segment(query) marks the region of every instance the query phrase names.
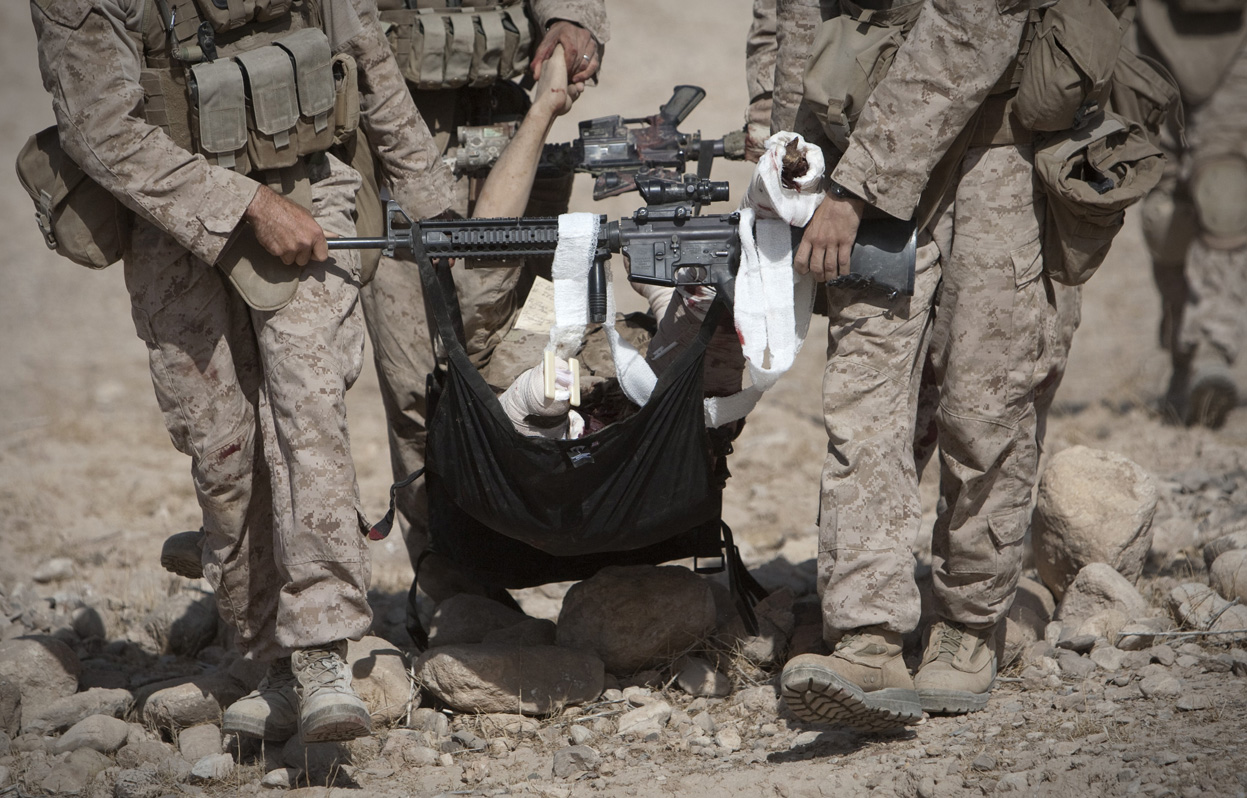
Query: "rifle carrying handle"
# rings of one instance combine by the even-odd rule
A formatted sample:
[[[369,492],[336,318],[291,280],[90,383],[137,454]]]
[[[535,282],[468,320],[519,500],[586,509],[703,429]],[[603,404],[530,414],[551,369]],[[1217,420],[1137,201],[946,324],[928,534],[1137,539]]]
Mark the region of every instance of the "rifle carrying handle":
[[[683,121],[701,101],[707,95],[703,88],[691,85],[677,85],[670,100],[660,108],[659,113],[664,120],[677,125]]]

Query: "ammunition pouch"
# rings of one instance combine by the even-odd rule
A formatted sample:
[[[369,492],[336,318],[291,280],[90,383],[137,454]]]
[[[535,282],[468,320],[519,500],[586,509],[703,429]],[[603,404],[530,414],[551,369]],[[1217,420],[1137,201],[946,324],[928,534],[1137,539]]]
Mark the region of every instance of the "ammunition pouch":
[[[1043,234],[1044,271],[1053,281],[1068,285],[1079,285],[1089,279],[1105,258],[1114,237],[1124,224],[1125,209],[1139,200],[1159,183],[1164,169],[1164,156],[1147,138],[1139,124],[1110,113],[1103,113],[1081,129],[1054,135],[1036,147],[1034,159],[1038,180],[1048,199]]]
[[[347,140],[357,130],[360,110],[356,68],[353,58],[347,54],[332,55],[327,37],[319,28],[303,28],[268,44],[225,58],[189,66],[184,89],[176,70],[146,68],[139,77],[145,93],[147,122],[162,127],[180,147],[203,154],[211,163],[243,173],[287,168],[306,156],[326,151],[334,144]]]
[[[515,1],[477,7],[415,8],[402,7],[402,0],[381,3],[381,19],[401,72],[406,80],[419,90],[435,90],[468,86],[483,87],[522,76],[528,67],[534,37],[523,3]]]
[[[56,127],[51,126],[30,137],[19,153],[16,165],[19,181],[35,203],[37,221],[49,248],[77,263],[95,269],[101,269],[119,261],[128,246],[134,214],[110,193],[88,177],[62,149]]]

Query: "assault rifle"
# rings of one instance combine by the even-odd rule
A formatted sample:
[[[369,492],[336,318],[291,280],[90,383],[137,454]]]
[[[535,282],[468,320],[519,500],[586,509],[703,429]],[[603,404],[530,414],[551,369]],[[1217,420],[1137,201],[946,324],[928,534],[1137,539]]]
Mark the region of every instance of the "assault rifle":
[[[743,131],[735,131],[720,139],[701,139],[700,132],[682,133],[678,127],[706,95],[705,89],[690,85],[675,86],[672,97],[654,115],[634,118],[612,115],[579,122],[579,136],[574,142],[544,145],[542,165],[565,172],[570,170],[592,174],[595,178],[593,197],[597,200],[637,190],[640,182],[653,179],[681,181],[689,161],[698,161],[697,179],[709,179],[714,157],[743,160],[745,139]],[[459,144],[455,167],[462,171],[485,168],[493,164],[514,131],[514,122],[497,125],[458,128]]]
[[[606,321],[606,262],[613,252],[626,257],[629,281],[666,286],[714,286],[730,303],[734,297],[734,279],[740,262],[739,213],[698,216],[702,203],[727,200],[727,183],[699,180],[687,174],[679,181],[643,177],[636,186],[648,204],[636,210],[631,217],[609,222],[601,215],[600,234],[588,283],[590,320],[598,324]],[[329,249],[376,248],[391,256],[400,249],[418,258],[462,258],[469,262],[480,259],[518,267],[526,257],[554,254],[558,241],[558,218],[550,217],[413,221],[396,202],[389,201],[384,237],[328,239]],[[913,294],[916,240],[913,223],[889,218],[867,219],[861,225],[851,256],[850,273],[828,284],[848,289],[880,292],[890,299]],[[794,250],[804,230],[793,228]]]
[[[687,178],[677,181],[644,178],[636,186],[649,204],[637,210],[631,218],[609,222],[602,216],[594,263],[588,282],[590,319],[596,323],[606,322],[606,262],[613,252],[626,256],[630,281],[670,286],[714,285],[731,299],[735,272],[739,263],[739,213],[704,216],[696,215],[703,203],[728,199],[728,184]],[[386,231],[384,237],[328,239],[329,249],[381,248],[390,257],[398,250],[410,252],[414,257],[447,258],[484,259],[518,267],[526,257],[554,254],[558,241],[558,218],[550,217],[414,221],[392,200],[387,207]]]

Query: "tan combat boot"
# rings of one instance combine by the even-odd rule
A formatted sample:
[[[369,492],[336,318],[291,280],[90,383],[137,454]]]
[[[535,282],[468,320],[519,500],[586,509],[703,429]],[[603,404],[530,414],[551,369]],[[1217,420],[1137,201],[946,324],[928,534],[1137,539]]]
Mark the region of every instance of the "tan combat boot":
[[[865,732],[891,731],[918,722],[922,717],[922,709],[914,685],[901,656],[901,634],[871,627],[848,634],[836,646],[832,655],[802,654],[785,664],[781,677],[782,695],[787,705],[798,718],[807,722],[843,725]]]
[[[164,569],[180,576],[190,579],[198,579],[203,576],[202,557],[206,533],[201,529],[176,533],[167,538],[162,547],[160,562]]]
[[[235,702],[224,711],[221,730],[243,736],[278,742],[287,740],[295,735],[298,729],[298,700],[295,687],[296,681],[292,671],[290,658],[282,658],[270,664],[266,675],[253,692]]]
[[[1000,623],[979,631],[948,621],[939,621],[929,629],[923,659],[914,680],[923,710],[935,714],[962,714],[985,709],[996,675],[997,631],[1003,627]]]
[[[347,648],[346,640],[327,645],[295,651],[291,659],[300,703],[299,726],[303,743],[343,741],[369,735],[371,731],[370,717],[367,707],[351,686],[351,670],[346,660]]]

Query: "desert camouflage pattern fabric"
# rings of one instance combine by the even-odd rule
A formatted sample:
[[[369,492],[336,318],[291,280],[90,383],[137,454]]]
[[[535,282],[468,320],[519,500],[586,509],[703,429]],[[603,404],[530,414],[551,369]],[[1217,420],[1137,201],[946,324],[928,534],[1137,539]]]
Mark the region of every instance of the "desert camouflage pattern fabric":
[[[746,81],[750,103],[746,111],[747,157],[755,162],[764,150],[763,143],[772,133],[783,130],[800,132],[811,141],[806,129],[797,128],[796,122],[802,95],[805,66],[821,17],[819,0],[754,0],[753,18],[746,45]]]
[[[1030,144],[972,148],[961,159],[957,178],[939,201],[932,221],[920,232],[915,296],[888,301],[849,291],[830,290],[828,361],[824,377],[824,416],[830,442],[822,479],[818,581],[827,638],[870,624],[905,633],[917,625],[921,611],[912,551],[922,524],[917,469],[938,439],[943,505],[932,538],[936,615],[974,627],[996,623],[1008,610],[1016,588],[1038,463],[1042,417],[1059,380],[1077,316],[1077,291],[1056,293],[1042,273],[1040,235],[1043,207],[1033,182],[1033,153]],[[886,78],[875,90],[833,178],[894,216],[911,218],[925,190],[928,176],[1016,55],[1026,13],[1001,13],[991,0],[931,0]],[[915,435],[916,427],[932,417],[936,436]]]
[[[418,274],[414,263],[383,257],[373,279],[361,295],[389,426],[389,440],[394,479],[400,481],[424,465],[426,402],[426,379],[435,362]],[[516,319],[529,278],[519,268],[466,268],[455,266],[453,276],[463,318],[467,353],[478,367],[484,367]],[[483,112],[518,119],[526,109],[527,99],[516,85],[507,83],[485,89],[416,90],[411,93],[434,137],[437,153],[453,157],[456,150],[455,130],[470,117]],[[603,46],[610,38],[604,0],[535,0],[527,6],[540,30],[559,18],[582,25]],[[413,564],[427,546],[427,505],[422,480],[399,492],[396,500],[403,534]],[[573,175],[537,176],[525,215],[552,216],[567,212]],[[451,185],[452,197],[449,207],[462,216],[471,216],[473,176],[456,175]],[[437,561],[421,567],[420,583],[436,593],[440,580],[456,579]],[[456,582],[444,590],[471,589],[469,584]]]
[[[49,15],[32,3],[43,81],[51,95],[64,147],[90,176],[140,213],[124,265],[137,334],[148,346],[153,383],[174,445],[188,456],[206,530],[205,573],[215,589],[222,616],[235,627],[238,647],[249,657],[269,660],[302,648],[363,635],[372,622],[366,596],[369,575],[343,398],[361,367],[364,328],[358,302],[359,263],[353,252],[306,266],[293,301],[276,312],[250,310],[220,271],[211,266],[229,242],[259,184],[191,155],[144,121],[138,76],[144,57],[135,44],[146,0],[81,1],[82,15]],[[363,123],[391,193],[420,216],[440,214],[449,202],[449,177],[395,67],[370,0],[323,0],[326,30],[335,51],[353,53],[360,67]],[[318,158],[311,189],[311,212],[328,234],[354,235],[354,199],[361,180],[355,171],[328,155]]]
[[[1186,121],[1186,147],[1172,134],[1161,143],[1170,157],[1162,183],[1143,200],[1144,235],[1153,259],[1153,272],[1162,300],[1161,342],[1177,362],[1190,362],[1199,352],[1232,364],[1239,355],[1247,329],[1247,246],[1238,241],[1224,241],[1205,233],[1190,192],[1190,180],[1197,165],[1229,156],[1247,159],[1247,47],[1241,48],[1210,96],[1202,103],[1192,104],[1184,97]]]

